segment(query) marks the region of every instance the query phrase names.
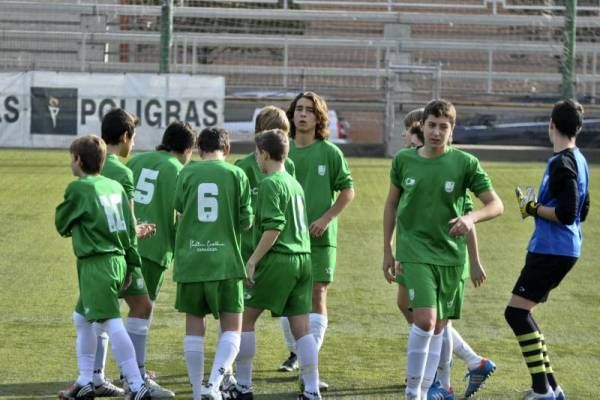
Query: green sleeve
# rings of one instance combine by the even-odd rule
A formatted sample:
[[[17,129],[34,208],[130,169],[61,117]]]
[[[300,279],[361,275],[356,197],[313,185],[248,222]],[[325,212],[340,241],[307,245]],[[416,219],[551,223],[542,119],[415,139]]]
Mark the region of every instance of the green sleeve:
[[[284,210],[281,209],[280,195],[272,181],[266,180],[259,186],[259,203],[261,220],[257,221],[260,231],[274,230],[281,231],[284,229],[286,220]]]
[[[335,156],[333,158],[333,169],[334,173],[332,177],[333,178],[331,187],[336,191],[340,191],[344,189],[351,188],[353,187],[353,182],[348,164],[341,151],[336,148]]]
[[[474,157],[471,157],[469,167],[470,173],[468,186],[471,191],[477,196],[481,193],[491,191],[493,190],[492,183],[489,177],[486,172],[482,168],[478,159]]]
[[[465,214],[470,212],[474,210],[474,204],[470,194],[468,193],[465,194],[464,212]]]
[[[401,170],[398,156],[397,156],[393,159],[390,174],[390,179],[391,183],[399,189],[403,188],[402,187],[402,177]]]
[[[125,258],[127,266],[127,271],[130,272],[137,267],[141,267],[141,258],[138,251],[136,230],[135,227],[135,222],[130,208],[128,205],[128,201],[126,193],[123,192],[123,200],[124,204],[123,209],[124,217],[127,222],[127,231],[129,240],[127,245],[124,247],[125,253]]]
[[[240,201],[240,220],[241,228],[245,229],[251,226],[253,222],[253,212],[251,202],[251,190],[250,186],[249,181],[245,173],[241,172],[239,175],[240,179],[240,192],[241,196]]]
[[[75,184],[71,183],[66,188],[63,202],[57,206],[55,214],[55,225],[56,229],[61,236],[66,237],[70,237],[73,224],[84,212],[84,208],[80,206],[83,199],[78,199],[77,192],[74,188]]]
[[[125,168],[126,172],[125,171],[125,176],[121,183],[124,189],[128,199],[130,200],[134,198],[135,190],[133,173],[130,168]]]
[[[177,179],[176,187],[175,192],[173,204],[173,209],[179,213],[183,213],[183,179],[182,174],[180,174]]]

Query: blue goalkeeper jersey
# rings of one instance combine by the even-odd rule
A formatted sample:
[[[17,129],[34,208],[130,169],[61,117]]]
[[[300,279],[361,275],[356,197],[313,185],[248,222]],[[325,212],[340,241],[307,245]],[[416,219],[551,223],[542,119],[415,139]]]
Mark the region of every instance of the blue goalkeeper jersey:
[[[568,179],[575,179],[577,183],[578,199],[576,218],[573,223],[567,225],[537,217],[535,219],[535,229],[529,243],[528,250],[535,253],[575,257],[579,257],[582,243],[581,220],[581,214],[588,191],[588,182],[589,174],[586,160],[577,147],[554,154],[549,160],[538,193],[538,204],[549,207],[558,207],[557,192],[562,185],[561,180]]]

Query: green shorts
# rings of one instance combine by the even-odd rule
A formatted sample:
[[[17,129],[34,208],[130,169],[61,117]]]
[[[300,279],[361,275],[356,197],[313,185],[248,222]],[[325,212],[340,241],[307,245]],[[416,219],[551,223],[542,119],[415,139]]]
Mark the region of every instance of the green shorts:
[[[151,300],[155,301],[159,293],[161,288],[164,281],[165,273],[168,268],[146,258],[142,258],[142,266],[141,270],[146,286],[147,292]]]
[[[101,321],[120,317],[120,307],[118,298],[118,294],[124,282],[127,266],[123,256],[111,255],[99,255],[77,259],[77,266],[79,287],[80,295],[76,307],[76,312],[84,316],[87,321]]]
[[[273,317],[309,314],[312,308],[312,294],[311,259],[310,254],[294,254],[268,253],[257,266],[254,276],[255,285],[251,288],[246,289],[245,298],[245,306],[263,310],[270,310]]]
[[[121,298],[141,295],[148,294],[148,290],[147,290],[143,274],[142,273],[141,268],[137,267],[132,271],[132,280],[130,285],[127,289],[123,290],[119,293],[119,297]]]
[[[336,247],[328,246],[311,246],[312,277],[314,282],[333,282],[336,265]]]
[[[202,317],[209,314],[213,315],[215,319],[219,319],[219,314],[223,312],[230,313],[242,313],[244,308],[243,291],[243,286],[242,279],[235,278],[225,280],[202,282],[178,282],[177,286],[175,307],[178,311]]]
[[[396,283],[404,287],[406,287],[406,280],[404,274],[400,275],[396,275],[395,280]]]
[[[456,319],[460,318],[463,301],[464,289],[464,280],[461,278],[464,270],[464,265],[456,266],[438,266],[429,264],[409,263],[403,263],[404,277],[409,297],[410,309],[421,308],[435,308],[437,311],[437,319],[440,320],[452,318]]]

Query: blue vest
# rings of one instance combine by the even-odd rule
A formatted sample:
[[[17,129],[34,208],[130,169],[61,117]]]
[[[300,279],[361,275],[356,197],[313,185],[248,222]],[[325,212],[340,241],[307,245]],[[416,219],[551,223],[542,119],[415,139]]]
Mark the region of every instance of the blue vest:
[[[571,225],[565,225],[538,217],[535,218],[535,229],[529,243],[528,250],[535,253],[557,255],[575,257],[579,257],[581,248],[582,240],[581,224],[580,217],[585,197],[588,191],[588,166],[584,157],[577,147],[571,150],[575,157],[577,168],[577,181],[579,200],[576,219]],[[560,154],[556,154],[549,159],[538,193],[538,204],[549,207],[556,207],[558,203],[556,199],[550,193],[550,185],[549,168],[552,161]]]

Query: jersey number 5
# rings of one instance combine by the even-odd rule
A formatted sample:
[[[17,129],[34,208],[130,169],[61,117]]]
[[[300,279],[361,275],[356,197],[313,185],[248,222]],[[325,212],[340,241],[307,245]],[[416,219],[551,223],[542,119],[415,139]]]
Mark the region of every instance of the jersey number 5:
[[[157,179],[159,171],[143,168],[140,173],[136,187],[134,195],[134,201],[141,204],[150,204],[151,200],[152,200],[155,188],[155,182]]]
[[[218,215],[218,186],[214,183],[203,183],[198,186],[198,220],[202,222],[216,222]]]

